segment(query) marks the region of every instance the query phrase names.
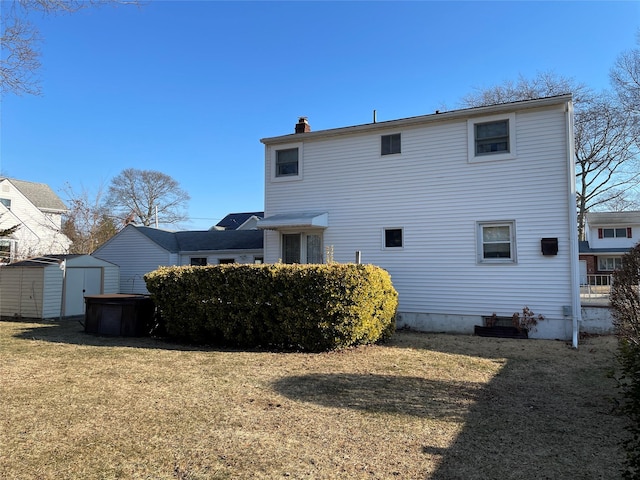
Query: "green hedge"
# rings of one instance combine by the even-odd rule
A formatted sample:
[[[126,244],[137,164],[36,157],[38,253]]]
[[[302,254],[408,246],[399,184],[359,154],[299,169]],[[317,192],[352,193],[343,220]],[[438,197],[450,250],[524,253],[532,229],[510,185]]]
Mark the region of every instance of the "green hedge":
[[[312,265],[243,265],[234,264],[200,267],[163,267],[144,276],[147,288],[157,304],[166,334],[175,339],[198,343],[212,343],[239,346],[265,346],[321,351],[354,345],[372,343],[388,338],[395,329],[395,314],[397,306],[397,293],[386,270],[370,265],[342,264]]]

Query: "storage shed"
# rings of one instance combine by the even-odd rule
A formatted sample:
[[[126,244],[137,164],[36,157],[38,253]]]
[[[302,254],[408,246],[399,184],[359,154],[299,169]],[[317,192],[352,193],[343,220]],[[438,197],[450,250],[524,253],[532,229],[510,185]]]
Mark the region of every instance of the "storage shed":
[[[85,311],[85,295],[117,293],[119,286],[119,267],[109,262],[87,255],[76,255],[68,254],[33,258],[0,267],[0,317],[44,319],[83,315]]]

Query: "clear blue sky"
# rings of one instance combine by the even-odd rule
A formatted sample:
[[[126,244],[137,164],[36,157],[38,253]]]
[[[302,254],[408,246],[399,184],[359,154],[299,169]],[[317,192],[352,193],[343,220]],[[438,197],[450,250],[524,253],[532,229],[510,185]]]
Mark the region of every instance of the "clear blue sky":
[[[93,8],[75,14],[33,18],[44,39],[41,75],[43,96],[5,97],[2,108],[0,172],[5,176],[49,184],[64,200],[63,185],[94,192],[125,168],[158,170],[171,176],[190,194],[189,213],[193,220],[180,226],[185,229],[206,229],[231,212],[262,210],[264,205],[264,150],[259,138],[292,133],[298,116],[308,116],[313,131],[371,122],[374,108],[379,122],[460,107],[461,97],[477,88],[488,87],[522,75],[529,77],[549,70],[599,90],[609,88],[608,73],[619,53],[635,47],[640,23],[640,2],[269,2],[151,1],[142,7],[128,6]]]

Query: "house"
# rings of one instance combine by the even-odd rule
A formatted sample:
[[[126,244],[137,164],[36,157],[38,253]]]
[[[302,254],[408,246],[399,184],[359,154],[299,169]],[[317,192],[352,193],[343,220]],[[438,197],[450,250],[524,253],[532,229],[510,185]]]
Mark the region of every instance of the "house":
[[[580,242],[580,271],[581,285],[610,285],[610,276],[613,271],[621,266],[622,256],[640,241],[640,211],[629,211],[625,212],[590,212],[586,213],[585,230],[585,240]]]
[[[256,229],[236,230],[181,231],[175,232],[130,224],[93,252],[92,256],[115,264],[120,267],[120,278],[119,293],[148,293],[143,276],[161,266],[184,265],[200,265],[230,263],[263,263],[263,232]]]
[[[68,252],[71,241],[61,232],[62,216],[67,210],[66,206],[48,185],[3,177],[0,177],[0,229],[7,229],[16,225],[18,229],[9,237],[0,238],[0,263],[5,263],[34,256],[46,254],[60,254]]]
[[[218,230],[240,230],[257,229],[257,221],[264,217],[264,212],[244,212],[242,213],[231,213],[226,216],[211,229]]]
[[[265,216],[257,225],[265,231],[264,250],[265,262],[305,263],[362,261],[387,269],[399,294],[398,325],[425,331],[470,333],[494,312],[503,320],[527,306],[536,314],[544,315],[546,320],[538,325],[537,337],[577,340],[580,310],[577,227],[575,203],[572,95],[560,96],[496,105],[318,131],[313,131],[303,116],[295,126],[295,133],[261,139],[265,147]]]
[[[84,295],[116,293],[119,286],[119,270],[117,266],[105,261],[86,255],[52,255],[45,257],[35,257],[0,267],[0,317],[48,319],[79,315],[84,313]]]

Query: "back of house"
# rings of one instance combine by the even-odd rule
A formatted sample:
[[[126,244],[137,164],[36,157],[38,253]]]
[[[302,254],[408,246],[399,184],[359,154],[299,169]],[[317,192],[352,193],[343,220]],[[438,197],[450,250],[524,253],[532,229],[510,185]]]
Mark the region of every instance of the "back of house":
[[[526,307],[547,319],[538,325],[538,337],[567,339],[575,336],[580,315],[571,95],[553,97],[319,131],[312,131],[307,118],[300,118],[293,134],[261,139],[265,146],[265,218],[257,222],[265,230],[264,245],[265,261],[290,263],[353,262],[357,260],[381,266],[389,271],[399,295],[398,324],[421,330],[469,333],[488,316],[510,317]]]

